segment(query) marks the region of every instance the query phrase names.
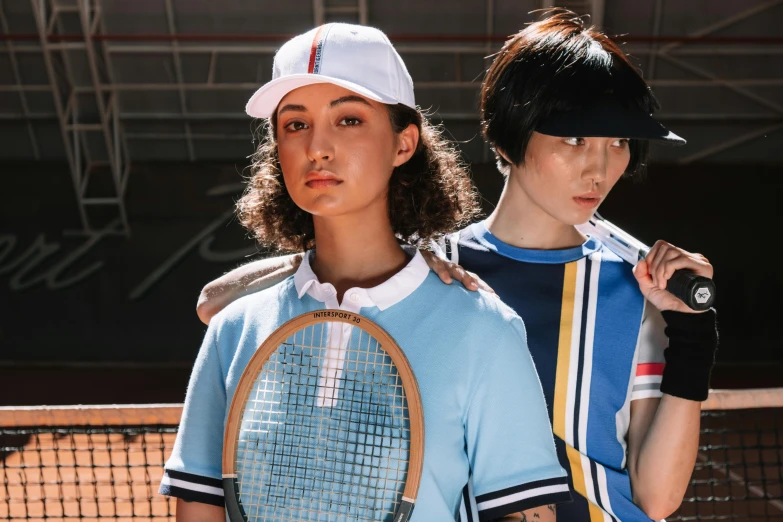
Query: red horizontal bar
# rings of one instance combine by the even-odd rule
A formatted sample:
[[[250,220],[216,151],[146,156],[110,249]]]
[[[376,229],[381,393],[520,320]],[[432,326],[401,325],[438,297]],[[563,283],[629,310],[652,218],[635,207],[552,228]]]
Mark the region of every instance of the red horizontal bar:
[[[284,42],[297,35],[290,34],[221,34],[199,33],[173,35],[165,34],[94,34],[92,40],[106,41],[147,42],[151,41],[218,42]],[[618,42],[653,43],[726,44],[758,44],[762,45],[783,44],[783,37],[764,37],[684,36],[642,36],[623,35],[611,37]],[[389,38],[396,42],[501,42],[506,40],[509,36],[501,35],[462,35],[446,34],[442,35],[426,34],[390,34]],[[39,34],[12,33],[0,35],[0,40],[17,41],[39,41]],[[82,41],[84,37],[80,34],[49,35],[47,39],[52,42]]]

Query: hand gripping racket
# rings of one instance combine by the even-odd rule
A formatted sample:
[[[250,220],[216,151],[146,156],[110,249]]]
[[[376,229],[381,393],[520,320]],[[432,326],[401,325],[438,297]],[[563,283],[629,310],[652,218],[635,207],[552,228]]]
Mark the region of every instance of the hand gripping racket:
[[[305,313],[285,323],[267,338],[250,360],[238,384],[227,418],[223,454],[223,485],[230,522],[291,521],[407,521],[413,509],[422,471],[424,434],[423,413],[417,383],[404,353],[387,333],[365,317],[340,310],[321,310]]]
[[[640,260],[645,258],[650,251],[650,247],[646,245],[623,230],[604,219],[596,212],[588,222],[577,227],[582,233],[596,237],[610,249],[624,260],[634,265]],[[698,276],[690,270],[682,269],[676,271],[667,282],[666,289],[694,310],[707,310],[712,306],[716,293],[716,288],[713,280],[702,276]]]

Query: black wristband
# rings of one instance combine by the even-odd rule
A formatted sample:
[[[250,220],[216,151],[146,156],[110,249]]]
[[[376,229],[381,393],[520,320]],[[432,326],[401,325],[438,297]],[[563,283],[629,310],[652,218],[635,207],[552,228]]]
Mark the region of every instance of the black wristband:
[[[710,376],[718,343],[718,336],[716,326],[716,313],[713,308],[705,312],[696,314],[670,311],[663,311],[662,315],[667,324],[665,333],[669,339],[669,347],[663,352],[666,361],[661,384],[661,391],[666,394],[694,401],[705,401],[708,396]]]

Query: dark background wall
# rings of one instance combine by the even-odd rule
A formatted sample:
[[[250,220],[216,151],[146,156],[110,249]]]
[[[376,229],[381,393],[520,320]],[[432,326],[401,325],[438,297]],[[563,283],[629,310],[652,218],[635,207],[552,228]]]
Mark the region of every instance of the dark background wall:
[[[132,237],[99,235],[88,238],[68,233],[79,226],[68,170],[62,164],[26,163],[0,165],[3,187],[0,193],[0,404],[179,401],[205,328],[195,315],[196,297],[203,284],[259,253],[231,215],[232,203],[241,192],[242,167],[230,164],[135,164],[126,198]],[[645,181],[622,180],[601,210],[603,215],[650,244],[659,237],[690,250],[705,254],[716,268],[721,342],[714,385],[782,385],[783,354],[776,297],[783,291],[783,274],[776,268],[773,237],[782,213],[778,201],[783,184],[778,167],[743,165],[652,166]],[[474,178],[486,200],[486,211],[490,210],[502,187],[502,178],[491,165],[473,165]]]

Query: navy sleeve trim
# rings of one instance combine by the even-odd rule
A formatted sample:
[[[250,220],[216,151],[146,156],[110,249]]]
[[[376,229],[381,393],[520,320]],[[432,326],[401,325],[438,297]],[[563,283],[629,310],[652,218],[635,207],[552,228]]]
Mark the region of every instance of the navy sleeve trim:
[[[163,495],[176,497],[187,501],[204,503],[221,507],[225,506],[222,484],[222,480],[192,474],[179,471],[170,470],[166,469],[160,486],[159,493]]]
[[[501,518],[510,514],[545,505],[565,503],[572,501],[567,477],[560,477],[556,478],[541,480],[477,496],[476,502],[480,522]]]

